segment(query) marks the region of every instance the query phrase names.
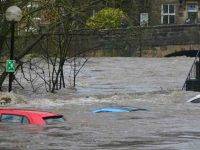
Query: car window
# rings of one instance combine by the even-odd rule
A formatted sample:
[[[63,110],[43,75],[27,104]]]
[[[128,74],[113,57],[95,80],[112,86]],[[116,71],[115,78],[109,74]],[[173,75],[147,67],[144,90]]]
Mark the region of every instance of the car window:
[[[29,122],[27,118],[28,117],[23,117],[22,120],[22,122],[20,123],[25,124],[29,124]]]
[[[26,117],[18,115],[4,114],[2,114],[1,117],[1,122],[8,122],[17,123],[28,124],[28,119]]]
[[[65,121],[63,117],[64,116],[54,116],[50,117],[45,117],[43,118],[46,123],[47,124],[51,124],[64,122]]]

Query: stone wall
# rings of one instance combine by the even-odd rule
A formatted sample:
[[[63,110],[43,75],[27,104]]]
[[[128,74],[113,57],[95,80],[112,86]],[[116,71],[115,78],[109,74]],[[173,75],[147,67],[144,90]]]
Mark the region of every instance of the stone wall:
[[[77,51],[90,50],[91,54],[94,56],[136,56],[162,57],[167,55],[181,51],[200,50],[200,24],[195,25],[180,25],[162,26],[158,26],[142,28],[138,27],[130,29],[101,30],[101,31],[82,30],[71,33],[73,36],[71,46],[72,51]]]
[[[101,31],[87,30],[79,30],[71,32],[68,36],[70,40],[70,44],[68,48],[70,50],[69,53],[73,55],[73,53],[82,53],[82,51],[88,51],[89,55],[96,56],[126,56],[130,57],[135,56],[162,57],[174,53],[181,51],[200,50],[200,23],[195,25],[158,26],[152,27],[147,27],[143,28],[137,27],[129,29],[102,30]],[[29,44],[36,39],[38,35],[35,35],[28,39],[25,37],[16,38],[16,53],[24,47]],[[48,45],[47,37],[51,38],[49,39],[55,38],[55,41],[58,41],[59,37],[64,35],[61,33],[55,33],[54,35],[50,34],[46,34],[45,38],[41,42],[35,46],[33,51],[39,52],[42,44]],[[10,51],[6,47],[2,49],[5,50]],[[10,40],[8,38],[8,45]]]
[[[143,56],[149,55],[153,53],[155,55],[161,57],[180,51],[200,50],[200,46],[199,48],[200,40],[200,25],[196,24],[198,25],[186,25],[166,26],[159,26],[151,28],[148,29],[152,31],[147,34],[144,34],[143,43],[142,45],[145,47],[149,47],[145,49],[147,50],[143,50],[145,54]]]

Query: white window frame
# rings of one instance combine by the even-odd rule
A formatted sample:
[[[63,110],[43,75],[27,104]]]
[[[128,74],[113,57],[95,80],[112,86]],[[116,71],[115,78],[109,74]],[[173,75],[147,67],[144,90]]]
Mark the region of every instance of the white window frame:
[[[163,20],[164,18],[164,16],[168,16],[168,22],[167,24],[170,24],[170,17],[169,16],[174,16],[174,24],[175,22],[175,16],[176,12],[175,7],[176,9],[175,4],[163,4],[161,6],[161,24],[164,24]],[[169,6],[172,5],[174,8],[174,12],[172,13],[169,12]],[[164,13],[164,5],[167,5],[168,7],[168,12],[166,13]]]

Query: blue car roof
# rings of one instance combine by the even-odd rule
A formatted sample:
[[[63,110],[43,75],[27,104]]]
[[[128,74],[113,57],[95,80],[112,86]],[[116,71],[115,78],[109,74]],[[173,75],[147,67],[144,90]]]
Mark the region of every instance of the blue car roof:
[[[97,113],[108,112],[115,112],[113,113],[118,112],[129,112],[141,110],[147,110],[145,109],[138,108],[132,107],[105,107],[107,108],[102,108],[94,110],[93,109],[93,113]]]

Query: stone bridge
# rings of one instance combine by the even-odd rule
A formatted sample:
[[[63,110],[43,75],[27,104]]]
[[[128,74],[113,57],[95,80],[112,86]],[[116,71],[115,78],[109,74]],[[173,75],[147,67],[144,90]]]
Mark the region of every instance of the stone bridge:
[[[191,56],[195,56],[197,51],[200,49],[200,24],[190,25],[178,25],[164,26],[146,27],[142,28],[138,27],[127,29],[99,30],[101,31],[89,30],[77,30],[69,33],[71,36],[71,43],[69,48],[73,52],[81,51],[90,50],[90,55],[93,56],[135,56],[154,57],[177,56],[184,55]],[[40,43],[48,45],[46,42],[47,37],[52,36],[57,40],[57,36],[63,36],[63,33],[56,33],[52,34],[48,33],[40,42]],[[34,35],[27,38],[30,40],[22,40],[22,37],[15,39],[20,40],[15,43],[19,43],[22,41],[26,41],[26,45],[28,45],[38,37],[38,35]],[[34,48],[38,51],[40,48],[37,43]],[[9,38],[8,41],[8,45],[9,45]],[[22,43],[22,47],[24,47]]]
[[[90,47],[90,49],[95,49],[92,47],[95,47],[97,51],[94,53],[96,54],[100,53],[100,55],[117,56],[141,56],[154,57],[177,56],[185,55],[188,56],[195,56],[197,51],[200,50],[200,24],[191,25],[185,24],[187,25],[181,25],[161,26],[141,28],[126,29],[108,30],[95,31],[87,30],[74,32],[73,35],[79,35],[75,38],[73,47],[80,50],[80,47]],[[77,41],[79,43],[77,46]],[[79,45],[79,48],[76,47]]]
[[[167,26],[153,27],[151,30],[150,34],[146,34],[144,37],[144,46],[147,46],[148,48],[144,50],[144,55],[151,56],[156,56],[160,57],[169,56],[179,56],[183,55],[190,56],[196,56],[197,51],[200,50],[200,24],[195,24],[197,25],[185,25]]]

